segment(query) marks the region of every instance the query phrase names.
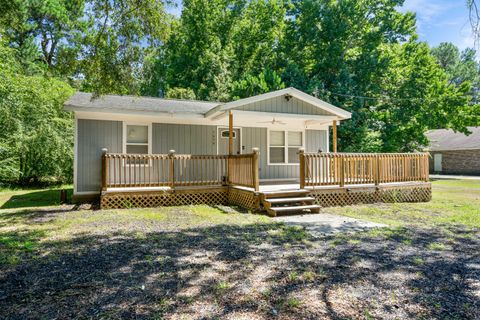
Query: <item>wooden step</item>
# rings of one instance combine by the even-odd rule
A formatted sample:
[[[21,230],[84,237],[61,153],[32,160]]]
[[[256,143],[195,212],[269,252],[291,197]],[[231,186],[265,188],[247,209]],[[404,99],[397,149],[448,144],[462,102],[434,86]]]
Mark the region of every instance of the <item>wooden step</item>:
[[[275,216],[279,213],[280,213],[302,212],[304,210],[309,210],[312,212],[316,212],[317,214],[320,210],[320,205],[303,205],[301,206],[281,207],[272,207],[267,209],[267,213],[271,216]]]
[[[270,198],[265,200],[265,202],[269,202],[271,204],[282,204],[287,203],[306,202],[310,202],[315,200],[315,198],[311,197],[292,197],[290,198]]]
[[[264,198],[276,198],[295,197],[299,197],[308,195],[311,191],[303,189],[299,189],[297,190],[282,190],[274,191],[262,192]]]

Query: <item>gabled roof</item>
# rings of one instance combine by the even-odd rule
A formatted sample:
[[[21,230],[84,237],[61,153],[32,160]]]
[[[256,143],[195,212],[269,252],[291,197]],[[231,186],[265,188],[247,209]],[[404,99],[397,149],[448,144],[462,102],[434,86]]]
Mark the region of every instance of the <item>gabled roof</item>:
[[[465,150],[476,149],[480,149],[480,127],[468,127],[468,131],[473,132],[468,136],[462,133],[458,132],[456,133],[452,130],[448,129],[444,129],[432,130],[426,133],[426,135],[430,142],[430,146],[428,149],[432,151]]]
[[[151,113],[178,114],[204,115],[209,110],[219,105],[219,102],[208,102],[188,100],[180,100],[166,99],[151,97],[124,96],[114,95],[105,95],[92,99],[92,93],[76,92],[65,104],[65,109],[73,111],[91,111],[114,112],[144,113],[147,112]]]
[[[312,105],[313,106],[326,111],[335,115],[342,119],[347,119],[351,118],[351,113],[301,91],[292,87],[284,89],[275,91],[246,98],[230,102],[220,105],[209,111],[206,115],[207,117],[219,112],[231,110],[236,108],[242,106],[260,101],[277,97],[289,95]]]
[[[294,88],[287,88],[247,98],[225,103],[188,100],[179,100],[150,97],[127,96],[113,95],[105,95],[94,98],[92,93],[76,92],[65,104],[65,109],[71,111],[85,111],[138,114],[159,115],[164,114],[173,115],[177,114],[182,115],[198,116],[207,117],[256,102],[282,96],[289,95],[305,102],[317,108],[324,110],[341,119],[347,119],[351,117],[351,113],[305,93]]]

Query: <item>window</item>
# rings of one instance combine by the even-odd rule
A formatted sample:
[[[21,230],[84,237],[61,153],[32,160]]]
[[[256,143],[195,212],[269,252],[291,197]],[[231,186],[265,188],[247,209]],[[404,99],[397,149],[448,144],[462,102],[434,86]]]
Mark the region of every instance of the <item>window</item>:
[[[224,138],[229,138],[229,130],[225,130],[221,131],[221,137]],[[235,139],[236,137],[236,131],[233,131],[232,134],[233,137],[231,138]]]
[[[278,164],[297,163],[299,162],[298,153],[299,148],[303,147],[303,132],[295,131],[269,131],[269,164]]]
[[[151,150],[150,149],[151,138],[150,129],[150,125],[136,124],[124,124],[124,153],[131,154],[149,154]]]

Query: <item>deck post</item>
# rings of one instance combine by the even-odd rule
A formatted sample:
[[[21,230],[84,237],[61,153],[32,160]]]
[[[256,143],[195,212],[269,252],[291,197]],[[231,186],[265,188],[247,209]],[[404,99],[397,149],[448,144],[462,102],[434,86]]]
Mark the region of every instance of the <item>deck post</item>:
[[[380,177],[380,157],[378,153],[376,153],[375,156],[375,171],[374,182],[377,187],[379,185]]]
[[[332,138],[333,152],[336,153],[337,151],[337,120],[333,120],[332,130],[333,132],[333,140]]]
[[[340,176],[340,182],[339,186],[342,187],[344,187],[345,183],[345,167],[344,158],[345,157],[342,156],[338,157],[339,162]]]
[[[232,111],[229,111],[229,144],[228,149],[229,155],[232,155],[233,153],[233,115]]]
[[[298,152],[299,156],[300,173],[300,177],[299,181],[300,185],[300,189],[303,189],[305,186],[305,152],[304,148],[300,148]]]
[[[423,181],[428,182],[429,182],[429,164],[428,153],[424,153],[424,164],[425,176],[425,180]]]
[[[252,178],[253,184],[255,191],[259,191],[259,148],[252,148],[253,153],[252,164]]]
[[[108,149],[106,148],[102,148],[101,166],[102,186],[102,191],[106,191],[107,189],[107,181],[108,163],[107,158],[106,156],[108,152]]]
[[[170,163],[169,165],[170,177],[169,175],[170,182],[170,186],[173,188],[175,184],[175,171],[174,164],[175,150],[169,150],[168,154]]]

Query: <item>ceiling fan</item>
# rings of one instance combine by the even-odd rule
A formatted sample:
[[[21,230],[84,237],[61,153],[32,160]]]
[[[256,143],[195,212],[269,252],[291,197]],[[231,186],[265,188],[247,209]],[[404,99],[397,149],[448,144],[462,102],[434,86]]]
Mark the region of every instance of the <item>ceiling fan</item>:
[[[271,121],[267,121],[257,122],[258,123],[269,123],[273,125],[277,125],[275,124],[282,125],[286,125],[286,123],[282,121],[278,120],[277,120],[274,118],[273,117]]]

